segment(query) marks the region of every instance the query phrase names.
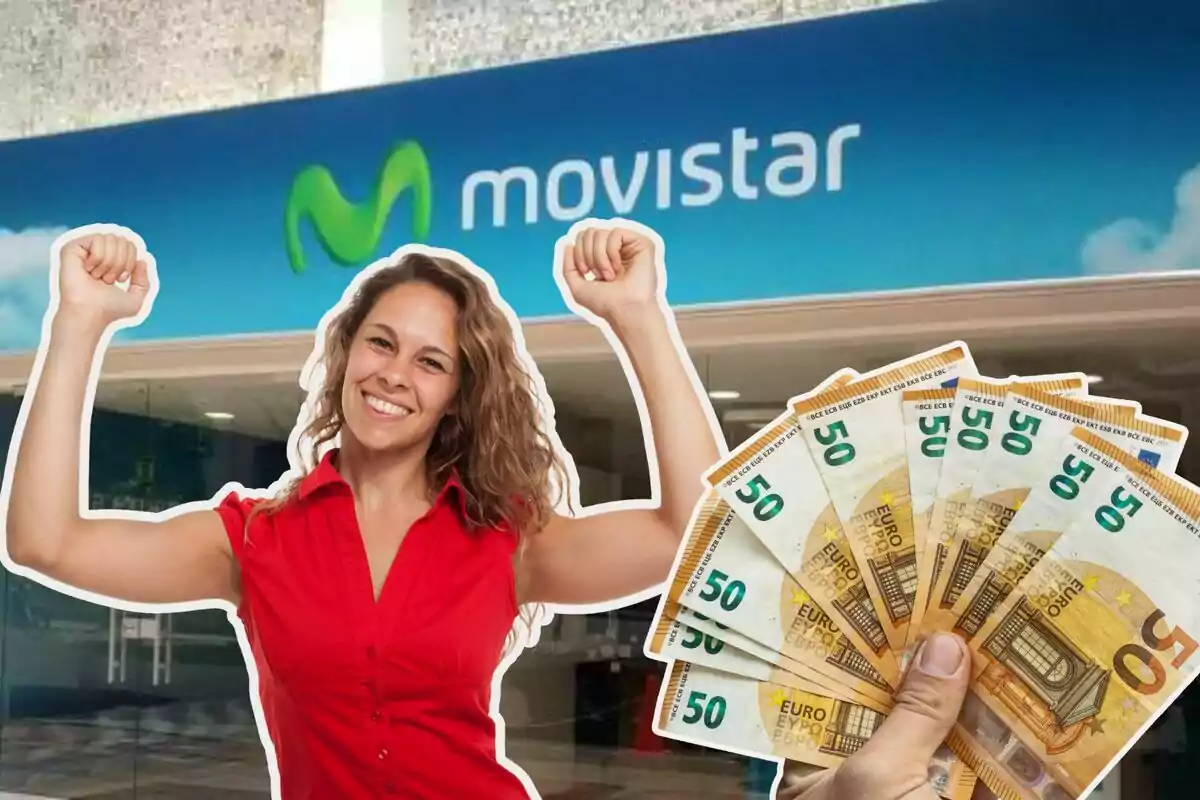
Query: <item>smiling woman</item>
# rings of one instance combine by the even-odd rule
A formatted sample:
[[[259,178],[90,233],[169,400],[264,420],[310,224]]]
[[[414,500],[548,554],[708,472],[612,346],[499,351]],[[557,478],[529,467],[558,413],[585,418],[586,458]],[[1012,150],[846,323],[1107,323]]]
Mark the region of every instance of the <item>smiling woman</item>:
[[[572,517],[558,514],[559,495],[574,478],[542,406],[540,381],[526,358],[514,320],[481,274],[453,258],[417,251],[363,272],[319,334],[319,370],[306,371],[310,418],[293,436],[301,457],[273,497],[227,488],[209,507],[179,507],[160,515],[79,511],[80,415],[90,412],[89,370],[115,323],[144,317],[156,289],[150,256],[129,235],[114,231],[76,233],[55,254],[60,297],[15,430],[6,536],[9,559],[96,602],[201,608],[219,599],[237,609],[264,725],[264,745],[276,754],[275,792],[283,797],[372,797],[384,794],[507,799],[537,795],[531,783],[498,749],[492,690],[516,618],[528,604],[619,606],[665,580],[701,488],[698,470],[719,457],[720,430],[676,333],[662,293],[661,243],[640,228],[584,225],[558,247],[559,282],[571,307],[607,325],[623,354],[632,390],[644,399],[647,454],[661,490],[649,502]]]
[[[424,454],[405,466],[414,474],[388,475],[386,485],[411,487],[419,493],[455,477],[468,476],[466,506],[472,526],[511,524],[521,530],[527,523],[539,529],[557,500],[549,494],[553,484],[563,485],[566,478],[562,463],[542,431],[537,397],[531,378],[516,349],[509,320],[489,296],[486,286],[465,267],[448,258],[412,253],[362,279],[347,305],[328,321],[322,346],[323,383],[315,388],[315,409],[300,438],[310,450],[301,456],[316,464],[324,447],[345,429],[352,434],[340,441],[343,474],[380,452]],[[378,554],[378,566],[368,541],[373,579],[377,596],[393,554]],[[300,485],[296,483],[281,496],[254,511],[274,510],[286,506]],[[486,455],[507,450],[511,458],[489,459]],[[388,507],[394,498],[386,495],[379,502]],[[358,499],[370,503],[369,494]]]

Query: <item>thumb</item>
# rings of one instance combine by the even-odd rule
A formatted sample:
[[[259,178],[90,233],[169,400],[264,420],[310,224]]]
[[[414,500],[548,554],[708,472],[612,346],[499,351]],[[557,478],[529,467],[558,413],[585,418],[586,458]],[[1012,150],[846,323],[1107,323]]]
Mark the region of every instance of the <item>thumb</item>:
[[[142,260],[136,260],[130,276],[129,293],[144,298],[148,294],[151,287],[148,266],[146,261]]]
[[[953,634],[939,633],[924,642],[916,655],[895,698],[894,707],[860,752],[870,750],[875,758],[899,765],[919,765],[923,771],[952,729],[965,697],[971,675],[971,658],[965,642]]]

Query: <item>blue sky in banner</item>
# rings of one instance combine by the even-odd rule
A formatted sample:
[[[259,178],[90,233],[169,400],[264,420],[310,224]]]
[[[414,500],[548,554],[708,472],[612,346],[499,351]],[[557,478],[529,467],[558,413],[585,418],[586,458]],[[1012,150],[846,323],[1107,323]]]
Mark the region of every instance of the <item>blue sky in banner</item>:
[[[429,243],[461,251],[492,273],[506,299],[524,317],[567,313],[551,275],[553,242],[572,222],[553,216],[552,178],[568,160],[587,162],[560,182],[559,206],[579,205],[583,187],[577,170],[594,174],[594,201],[580,211],[613,216],[626,192],[626,214],[658,229],[668,243],[669,300],[676,305],[1118,272],[1200,268],[1200,59],[1200,7],[1182,2],[946,1],[408,83],[401,85],[0,145],[0,347],[35,347],[46,300],[48,244],[61,229],[94,222],[122,223],[141,233],[157,256],[163,286],[151,319],[122,338],[151,339],[309,329],[340,295],[353,270],[327,258],[310,229],[303,234],[308,270],[293,274],[285,252],[283,214],[292,179],[307,165],[324,164],[348,199],[368,196],[390,147],[405,139],[419,141],[431,165],[433,209]],[[536,184],[535,215],[528,219],[521,184],[510,182],[498,225],[492,187],[479,175],[518,167]],[[370,261],[411,240],[410,195],[401,195]]]

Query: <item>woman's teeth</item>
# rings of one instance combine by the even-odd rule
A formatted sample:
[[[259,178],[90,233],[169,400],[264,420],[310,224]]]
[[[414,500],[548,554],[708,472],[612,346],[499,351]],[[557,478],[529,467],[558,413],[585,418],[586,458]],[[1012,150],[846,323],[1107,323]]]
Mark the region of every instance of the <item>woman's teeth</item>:
[[[371,395],[365,395],[365,402],[373,409],[383,414],[400,417],[406,416],[410,413],[408,409],[381,399]]]

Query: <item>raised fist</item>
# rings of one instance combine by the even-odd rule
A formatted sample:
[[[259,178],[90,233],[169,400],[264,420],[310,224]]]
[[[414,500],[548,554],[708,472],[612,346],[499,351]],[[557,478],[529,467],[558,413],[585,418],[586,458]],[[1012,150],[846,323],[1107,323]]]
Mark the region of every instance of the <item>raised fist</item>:
[[[106,324],[125,318],[136,316],[141,310],[150,292],[150,277],[145,254],[139,254],[137,244],[129,238],[115,233],[97,233],[82,236],[64,243],[60,252],[60,313],[87,315]],[[117,285],[128,281],[127,289]]]
[[[615,314],[656,304],[660,281],[657,258],[657,246],[653,239],[632,227],[585,226],[575,234],[574,241],[568,240],[563,244],[561,265],[564,289],[577,304],[601,318],[610,321]]]

